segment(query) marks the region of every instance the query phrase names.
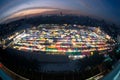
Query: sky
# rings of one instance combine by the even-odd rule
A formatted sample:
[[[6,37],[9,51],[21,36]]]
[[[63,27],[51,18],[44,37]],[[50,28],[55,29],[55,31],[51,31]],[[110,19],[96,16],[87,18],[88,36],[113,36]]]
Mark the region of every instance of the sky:
[[[45,7],[51,9],[50,11],[57,9],[63,9],[67,10],[78,11],[83,14],[87,16],[88,15],[97,16],[101,18],[106,20],[116,22],[114,23],[120,24],[120,0],[0,0],[0,20],[1,20],[10,15],[12,15],[17,12],[30,8],[32,9],[37,7],[41,7],[41,8]],[[48,10],[47,8],[46,11]],[[31,11],[33,10],[29,10]],[[45,11],[44,9],[43,11]],[[28,12],[30,13],[32,12]]]

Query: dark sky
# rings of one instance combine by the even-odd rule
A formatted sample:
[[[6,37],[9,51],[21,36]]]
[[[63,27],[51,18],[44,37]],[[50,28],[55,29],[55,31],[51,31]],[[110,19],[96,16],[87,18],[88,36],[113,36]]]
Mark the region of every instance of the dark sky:
[[[57,8],[60,9],[72,10],[79,11],[84,14],[86,15],[90,14],[89,15],[97,16],[107,20],[115,22],[120,24],[120,0],[0,0],[0,19],[1,19],[7,16],[16,12],[17,11],[28,8],[41,7]]]

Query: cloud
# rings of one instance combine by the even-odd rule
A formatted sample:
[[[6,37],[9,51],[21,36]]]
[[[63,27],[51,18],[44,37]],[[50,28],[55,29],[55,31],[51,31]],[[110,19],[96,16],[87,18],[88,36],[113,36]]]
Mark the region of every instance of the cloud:
[[[3,5],[1,6],[0,7],[0,13],[1,11],[0,19],[1,19],[18,11],[23,10],[27,8],[42,7],[58,8],[62,9],[71,10],[80,11],[80,12],[85,14],[87,15],[98,16],[104,19],[110,20],[108,19],[113,18],[113,20],[118,22],[120,20],[117,18],[120,18],[119,13],[120,15],[120,9],[119,11],[120,4],[119,6],[120,1],[118,0],[13,0],[15,1],[6,0],[6,5],[5,3],[3,7]]]

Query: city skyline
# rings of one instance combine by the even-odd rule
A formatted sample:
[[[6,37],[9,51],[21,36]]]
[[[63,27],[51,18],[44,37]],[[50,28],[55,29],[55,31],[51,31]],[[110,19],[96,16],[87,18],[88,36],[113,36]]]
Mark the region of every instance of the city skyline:
[[[108,0],[110,1],[106,0],[68,0],[70,1],[66,0],[11,0],[13,1],[5,0],[1,0],[0,7],[1,16],[0,14],[0,20],[6,17],[15,13],[29,8],[32,12],[32,8],[33,9],[37,7],[42,8],[42,7],[46,7],[50,9],[57,10],[70,10],[74,12],[76,12],[76,11],[80,13],[80,15],[84,15],[83,14],[87,16],[96,16],[101,18],[102,19],[103,19],[114,22],[118,24],[119,24],[120,20],[120,15],[119,17],[120,11],[119,9],[120,5],[119,6],[120,1],[118,0]],[[29,13],[31,13],[30,11]]]

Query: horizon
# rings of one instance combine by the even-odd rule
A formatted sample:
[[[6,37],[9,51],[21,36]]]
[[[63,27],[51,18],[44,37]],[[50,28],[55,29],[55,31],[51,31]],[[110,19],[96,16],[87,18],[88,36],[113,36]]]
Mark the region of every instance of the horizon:
[[[26,0],[15,0],[11,1],[7,0],[1,0],[0,7],[1,7],[0,10],[1,13],[0,17],[0,21],[1,20],[5,18],[10,15],[14,15],[14,13],[24,10],[38,8],[36,7],[40,8],[44,8],[65,10],[70,10],[74,12],[76,12],[76,11],[80,13],[80,15],[85,15],[90,17],[94,16],[99,19],[100,18],[105,20],[110,21],[116,24],[119,24],[120,26],[120,15],[119,17],[120,11],[119,9],[120,5],[119,6],[120,1],[119,0],[113,1],[115,0],[108,0],[110,1],[104,0],[103,1],[97,0],[92,0],[90,1],[86,0],[82,0],[76,1],[72,0],[66,1],[68,0],[62,1],[64,0],[45,0],[47,1],[39,0],[33,0],[35,1],[30,0],[24,1]]]

